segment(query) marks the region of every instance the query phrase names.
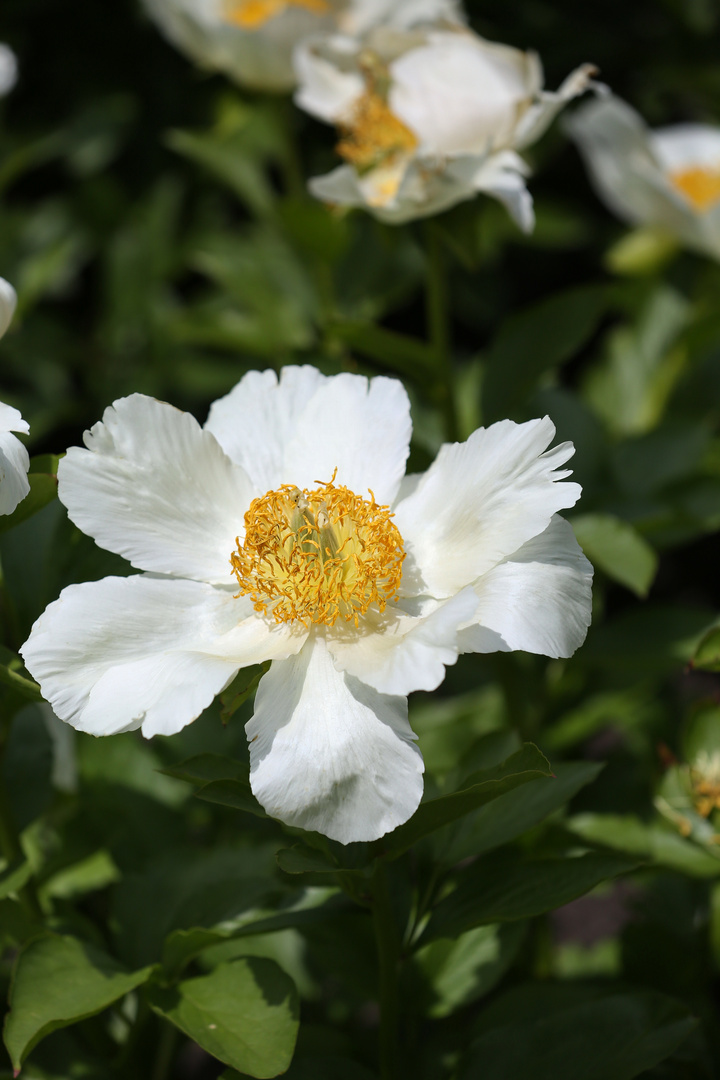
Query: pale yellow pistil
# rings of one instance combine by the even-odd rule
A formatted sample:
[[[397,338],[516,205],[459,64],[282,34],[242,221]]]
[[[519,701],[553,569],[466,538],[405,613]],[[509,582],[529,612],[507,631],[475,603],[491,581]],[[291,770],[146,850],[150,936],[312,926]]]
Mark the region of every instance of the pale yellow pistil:
[[[413,133],[390,109],[382,96],[373,89],[368,89],[356,102],[348,119],[338,126],[341,138],[336,147],[337,153],[362,173],[410,153],[417,147],[418,141]]]
[[[383,612],[388,601],[396,598],[402,575],[403,541],[387,506],[378,505],[374,497],[364,499],[343,486],[334,486],[334,479],[312,491],[287,484],[254,500],[245,516],[245,538],[229,558],[240,587],[239,595],[250,595],[256,611],[272,615],[277,623],[298,621],[308,627],[311,623],[333,626],[338,618],[359,625],[359,619],[373,603]]]
[[[288,8],[301,8],[318,15],[324,15],[331,9],[328,0],[225,0],[224,11],[226,20],[246,30],[256,30],[273,18],[281,14]]]
[[[715,168],[704,166],[697,166],[669,173],[669,179],[675,188],[680,191],[695,209],[700,212],[704,212],[720,202],[720,165]]]

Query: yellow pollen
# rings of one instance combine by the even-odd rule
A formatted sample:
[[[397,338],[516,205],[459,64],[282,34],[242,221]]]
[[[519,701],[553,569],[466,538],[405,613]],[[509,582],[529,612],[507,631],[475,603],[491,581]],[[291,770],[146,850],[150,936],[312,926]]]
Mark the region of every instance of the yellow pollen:
[[[352,113],[346,122],[339,125],[340,140],[336,147],[337,153],[361,172],[365,172],[404,154],[410,153],[418,146],[418,141],[412,131],[393,113],[380,95],[373,89],[368,89],[356,103]]]
[[[290,7],[301,8],[318,15],[326,14],[329,10],[328,0],[225,0],[224,11],[226,21],[234,24],[246,30],[255,30]]]
[[[706,752],[701,752],[690,770],[693,803],[697,812],[704,817],[709,817],[713,810],[720,809],[720,756],[717,752],[711,755]]]
[[[696,211],[703,212],[720,202],[720,165],[716,168],[697,166],[670,173],[668,177],[673,186],[683,194]]]
[[[371,491],[369,500],[359,497],[346,487],[334,485],[335,473],[330,481],[311,491],[287,484],[254,500],[245,516],[245,538],[229,558],[240,588],[238,596],[250,595],[256,611],[272,615],[277,623],[300,621],[307,627],[312,623],[333,626],[338,617],[359,627],[359,618],[375,603],[381,612],[398,593],[405,556],[401,534],[391,519],[388,506],[379,505]]]

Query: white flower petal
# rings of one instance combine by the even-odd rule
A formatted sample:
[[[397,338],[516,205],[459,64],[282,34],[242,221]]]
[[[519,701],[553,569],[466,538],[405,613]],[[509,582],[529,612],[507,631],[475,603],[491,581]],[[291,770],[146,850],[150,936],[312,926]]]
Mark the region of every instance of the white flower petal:
[[[478,580],[474,587],[480,602],[475,616],[476,624],[460,632],[461,652],[483,652],[521,650],[552,657],[570,657],[584,641],[591,618],[591,601],[592,567],[581,551],[570,524],[556,516],[547,529]]]
[[[295,103],[310,114],[329,123],[346,116],[365,89],[364,79],[358,71],[344,70],[325,55],[323,51],[330,50],[334,58],[341,59],[343,55],[352,56],[357,50],[357,44],[353,39],[340,36],[332,36],[319,43],[311,39],[298,45],[295,51],[293,60],[299,86],[295,95]]]
[[[294,433],[305,406],[315,393],[328,380],[316,369],[309,366],[283,367],[279,379],[273,370],[248,372],[229,394],[213,403],[204,429],[213,434],[227,455],[245,470],[259,491],[263,494],[285,482],[292,482],[292,477],[285,476],[283,471],[285,447]]]
[[[358,678],[381,693],[404,695],[416,690],[432,691],[444,680],[446,667],[455,663],[460,649],[458,636],[460,628],[473,619],[478,606],[478,598],[469,586],[456,596],[444,602],[426,601],[418,615],[407,614],[401,610],[392,611],[388,608],[384,614],[369,611],[364,617],[359,632],[336,625],[327,637],[327,646],[338,668]]]
[[[420,139],[419,153],[444,155],[471,154],[487,152],[510,144],[521,104],[529,101],[536,88],[534,58],[514,48],[487,42],[473,34],[460,32],[430,32],[424,46],[410,49],[391,64],[390,108]]]
[[[680,124],[649,131],[650,142],[662,167],[668,172],[679,171],[702,166],[720,172],[720,127],[695,124]]]
[[[244,514],[256,492],[245,472],[230,461],[211,434],[203,431],[191,415],[144,395],[136,394],[119,400],[106,410],[102,421],[85,434],[86,449],[72,447],[59,465],[59,496],[74,523],[106,549],[122,555],[139,569],[180,575],[223,584],[232,582],[229,558],[244,527]]]
[[[423,24],[446,22],[464,23],[464,14],[456,0],[351,0],[348,10],[339,20],[343,32],[357,36],[365,33],[376,26],[391,26],[402,30]]]
[[[422,795],[423,762],[407,720],[407,702],[404,698],[382,695],[353,677],[337,672],[322,638],[314,638],[292,659],[275,662],[259,684],[253,719],[246,725],[251,757],[251,784],[253,792],[269,814],[293,826],[318,831],[342,843],[375,840],[405,822],[415,812]]]
[[[141,727],[144,735],[174,734],[196,718],[241,668],[276,657],[286,657],[301,647],[306,634],[295,634],[285,625],[277,627],[252,614],[250,601],[234,599],[231,593],[198,582],[139,575],[127,578],[111,578],[67,587],[39,618],[21,652],[27,666],[58,716],[78,729],[100,736]]]
[[[532,198],[525,184],[525,178],[529,172],[527,164],[513,150],[504,150],[492,155],[481,162],[472,177],[472,184],[475,189],[486,193],[496,198],[504,205],[511,217],[522,231],[529,233],[533,230],[535,222]]]
[[[17,304],[17,296],[13,287],[4,279],[0,277],[0,338],[4,335],[10,324]]]
[[[310,178],[308,182],[308,188],[311,194],[320,200],[331,205],[348,206],[364,206],[364,200],[358,182],[358,174],[352,166],[343,165],[322,176]]]
[[[9,421],[13,426],[12,430],[27,430],[27,425],[20,418],[20,414],[14,409],[0,403],[0,515],[7,515],[12,513],[22,499],[26,497],[30,490],[27,474],[29,467],[29,458],[27,450],[19,440],[7,430],[3,430],[6,412],[16,414],[17,418]]]
[[[294,433],[284,450],[284,474],[300,487],[314,487],[317,481],[328,482],[337,467],[336,484],[345,486],[365,498],[370,488],[380,504],[392,503],[405,470],[411,434],[410,406],[406,391],[400,381],[380,376],[369,380],[362,376],[343,373],[324,381],[302,411]]]
[[[414,579],[413,569],[419,574],[426,591],[438,598],[455,594],[535,536],[544,531],[557,511],[574,505],[581,492],[576,483],[557,483],[570,473],[556,470],[575,452],[571,443],[562,444],[544,453],[556,430],[548,417],[520,424],[507,420],[476,430],[464,444],[445,444],[413,493],[395,507],[395,523],[403,536],[408,557],[407,587],[404,574],[402,591],[410,587],[419,592],[422,586]]]
[[[573,71],[563,82],[556,92],[542,91],[538,98],[522,116],[516,129],[513,141],[516,148],[520,149],[534,143],[548,128],[558,113],[569,101],[583,93],[592,85],[592,76],[597,72],[592,64],[584,64]]]
[[[6,43],[0,43],[0,98],[10,92],[17,82],[18,72],[18,66],[17,59],[12,49]]]

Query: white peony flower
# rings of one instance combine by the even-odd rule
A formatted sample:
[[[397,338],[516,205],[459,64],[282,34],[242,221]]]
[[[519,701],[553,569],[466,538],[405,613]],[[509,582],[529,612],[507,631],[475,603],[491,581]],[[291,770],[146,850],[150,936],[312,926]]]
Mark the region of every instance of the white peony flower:
[[[21,654],[59,718],[95,736],[140,728],[145,736],[174,734],[198,716],[243,667],[272,659],[257,691],[254,715],[248,724],[252,791],[271,816],[344,842],[375,840],[410,818],[421,800],[423,764],[407,719],[407,694],[436,688],[461,651],[523,650],[568,657],[583,641],[589,621],[591,569],[559,511],[574,505],[581,491],[562,467],[574,451],[568,442],[547,451],[555,429],[549,418],[516,424],[508,420],[477,431],[463,444],[446,445],[425,475],[404,477],[411,427],[408,397],[398,380],[344,374],[328,378],[308,366],[247,374],[229,395],[213,404],[205,427],[169,405],[138,394],[116,401],[85,437],[86,449],[72,447],[59,466],[59,494],[72,520],[102,546],[127,558],[142,574],[69,586],[37,621]]]
[[[486,41],[460,26],[402,31],[381,26],[360,39],[337,35],[300,44],[295,57],[298,79],[297,104],[313,115],[337,126],[341,137],[336,150],[346,163],[327,175],[310,180],[310,189],[317,197],[331,203],[366,207],[382,220],[398,223],[439,212],[482,191],[500,200],[521,228],[530,232],[534,223],[531,197],[524,183],[529,169],[517,152],[540,137],[564,103],[587,89],[593,69],[586,65],[575,70],[555,93],[544,91],[542,68],[537,55]]]
[[[609,96],[579,109],[566,126],[576,141],[585,159],[592,180],[600,196],[619,217],[632,223],[659,227],[688,246],[720,259],[720,126],[685,124],[650,130],[636,112],[622,100]]]
[[[18,65],[16,56],[12,49],[6,44],[0,42],[0,98],[9,93],[14,87],[17,81],[18,73]]]
[[[255,89],[279,91],[292,89],[296,82],[292,59],[294,47],[308,37],[338,31],[356,35],[382,23],[402,28],[444,19],[459,22],[459,7],[456,0],[145,0],[146,8],[168,38],[192,59],[204,67],[223,72],[241,84]]]
[[[29,428],[18,410],[0,401],[0,516],[12,513],[21,500],[28,494],[30,489],[27,477],[29,466],[28,451],[12,432],[28,433]],[[0,338],[4,335],[11,321],[16,305],[16,293],[8,282],[0,277]]]

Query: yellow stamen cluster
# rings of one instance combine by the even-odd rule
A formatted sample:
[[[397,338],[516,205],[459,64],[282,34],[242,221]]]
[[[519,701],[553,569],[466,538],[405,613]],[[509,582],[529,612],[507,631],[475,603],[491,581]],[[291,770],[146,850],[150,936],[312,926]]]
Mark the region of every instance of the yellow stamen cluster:
[[[329,11],[329,5],[328,0],[225,0],[225,20],[247,30],[253,30],[257,29],[273,18],[283,13],[286,9],[291,7],[302,8],[314,14],[323,15]]]
[[[359,618],[375,603],[382,612],[388,602],[396,597],[400,585],[404,556],[403,541],[387,506],[379,505],[370,491],[371,500],[355,495],[349,488],[334,485],[335,473],[331,481],[311,491],[286,484],[254,500],[245,516],[245,537],[229,560],[240,587],[239,595],[251,595],[256,612],[271,613],[277,623],[299,621],[307,627],[312,623],[333,626],[338,618],[359,625]]]
[[[697,812],[704,817],[709,817],[713,810],[720,809],[720,753],[711,755],[706,752],[702,752],[695,761],[690,771],[694,805]]]
[[[669,173],[669,179],[673,186],[683,194],[696,211],[703,212],[720,202],[720,166],[716,168],[698,166]]]
[[[419,144],[412,131],[392,112],[383,98],[376,90],[370,88],[358,99],[348,120],[339,125],[340,140],[336,147],[337,153],[361,172],[366,172],[403,154],[411,153]]]

